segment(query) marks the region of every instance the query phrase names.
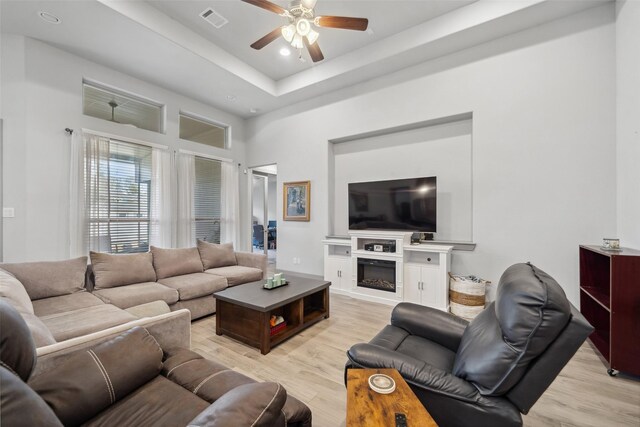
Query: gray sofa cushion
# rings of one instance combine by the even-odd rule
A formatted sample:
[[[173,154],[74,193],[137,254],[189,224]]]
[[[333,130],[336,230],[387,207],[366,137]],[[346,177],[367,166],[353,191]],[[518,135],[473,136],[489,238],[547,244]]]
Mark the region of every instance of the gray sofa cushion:
[[[158,300],[162,300],[170,305],[176,303],[179,298],[178,291],[158,283],[152,282],[146,282],[106,289],[94,290],[94,294],[108,304],[112,304],[120,308],[124,309]]]
[[[14,275],[24,286],[31,300],[37,300],[39,299],[85,291],[84,286],[87,263],[87,256],[68,260],[48,262],[35,262],[6,264],[0,264],[0,268],[4,269]]]
[[[61,341],[103,330],[108,328],[126,323],[137,319],[137,317],[127,312],[112,305],[106,304],[83,308],[67,312],[53,314],[41,317],[42,322],[47,326],[56,340]]]
[[[198,249],[194,247],[192,248],[168,249],[158,248],[151,245],[151,252],[153,256],[153,265],[156,272],[157,279],[160,279],[193,273],[200,273],[204,270]]]
[[[30,330],[32,336],[35,343],[36,347],[41,347],[49,345],[56,343],[56,339],[55,339],[53,334],[50,330],[44,323],[41,319],[34,314],[28,313],[19,313],[21,314]]]
[[[232,286],[262,280],[263,276],[263,271],[260,269],[249,267],[235,265],[233,266],[229,266],[209,269],[204,272],[206,273],[221,276],[227,278],[228,286]]]
[[[152,282],[156,280],[156,274],[153,265],[153,257],[151,253],[121,254],[116,255],[91,251],[90,256],[95,279],[95,289],[104,289],[145,282]]]
[[[469,324],[462,337],[453,368],[453,374],[473,383],[483,395],[495,396],[505,394],[524,374],[530,362],[544,351],[565,327],[570,318],[570,305],[562,289],[556,281],[543,271],[530,264],[515,264],[504,272],[499,283],[495,301]]]
[[[227,280],[223,277],[217,276],[212,274],[200,273],[192,273],[192,274],[170,277],[158,280],[158,282],[174,289],[178,291],[180,300],[188,300],[204,296],[211,296],[215,292],[227,288]]]
[[[209,243],[198,239],[197,243],[197,247],[205,270],[212,268],[237,265],[237,263],[232,243],[218,244]]]
[[[105,303],[94,295],[88,292],[74,293],[76,294],[65,295],[37,300],[33,302],[34,313],[38,316],[43,316],[71,311],[92,306],[102,305]]]
[[[34,314],[34,309],[32,303],[22,283],[11,274],[0,268],[0,297],[6,299],[15,308],[20,312],[24,312]]]

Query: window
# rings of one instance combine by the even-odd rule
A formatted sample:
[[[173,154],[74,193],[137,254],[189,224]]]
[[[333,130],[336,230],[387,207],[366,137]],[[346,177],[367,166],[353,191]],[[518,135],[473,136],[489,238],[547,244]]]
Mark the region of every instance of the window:
[[[90,247],[95,250],[117,253],[147,252],[149,248],[151,205],[150,201],[152,168],[152,148],[140,145],[105,139],[96,154],[87,157],[89,174],[87,194],[89,203],[89,240],[94,243]]]
[[[228,137],[228,127],[187,114],[180,112],[179,137],[186,140],[211,146],[224,149],[228,147],[227,141]]]
[[[194,196],[195,230],[196,238],[214,243],[220,243],[221,221],[222,166],[220,161],[213,160],[200,157],[195,157],[195,183]]]
[[[163,113],[164,105],[138,97],[93,83],[83,81],[83,114],[94,117],[126,125],[161,133],[164,132],[164,115]]]

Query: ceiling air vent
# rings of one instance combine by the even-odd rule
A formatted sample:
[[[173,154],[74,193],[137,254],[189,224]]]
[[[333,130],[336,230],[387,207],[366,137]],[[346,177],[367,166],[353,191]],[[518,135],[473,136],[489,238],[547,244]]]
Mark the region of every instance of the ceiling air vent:
[[[223,26],[228,23],[228,20],[211,8],[207,8],[199,15],[204,19],[210,24],[219,29]]]

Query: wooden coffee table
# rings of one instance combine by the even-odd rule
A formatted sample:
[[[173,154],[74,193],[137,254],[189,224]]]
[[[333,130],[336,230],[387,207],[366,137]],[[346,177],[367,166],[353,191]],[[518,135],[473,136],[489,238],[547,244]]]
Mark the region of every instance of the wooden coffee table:
[[[317,322],[328,317],[330,312],[328,287],[332,284],[324,280],[311,279],[291,274],[286,274],[288,285],[270,290],[263,289],[264,280],[231,287],[213,294],[216,299],[216,335],[223,334],[261,350],[261,354],[268,354],[271,348]],[[282,316],[287,323],[286,327],[271,335],[270,319],[271,315]]]
[[[436,427],[438,426],[396,369],[349,369],[347,373],[347,416],[346,423],[347,427],[365,426],[370,427],[395,427],[395,413],[405,413],[407,420],[407,427]],[[380,373],[390,376],[396,383],[396,390],[389,394],[380,394],[370,389],[368,383],[368,379],[371,375]]]

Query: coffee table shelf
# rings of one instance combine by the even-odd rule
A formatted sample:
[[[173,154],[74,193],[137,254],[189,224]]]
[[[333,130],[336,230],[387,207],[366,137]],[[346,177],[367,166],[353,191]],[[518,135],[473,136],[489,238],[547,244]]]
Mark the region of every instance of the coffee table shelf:
[[[324,280],[309,279],[290,274],[286,275],[291,285],[276,289],[266,290],[262,287],[263,281],[254,282],[228,288],[214,294],[216,301],[216,334],[228,336],[249,345],[260,349],[262,354],[267,354],[271,348],[319,321],[329,317],[330,310],[328,289],[331,283]],[[272,315],[281,316],[286,320],[287,326],[271,336],[271,327],[269,321]]]

